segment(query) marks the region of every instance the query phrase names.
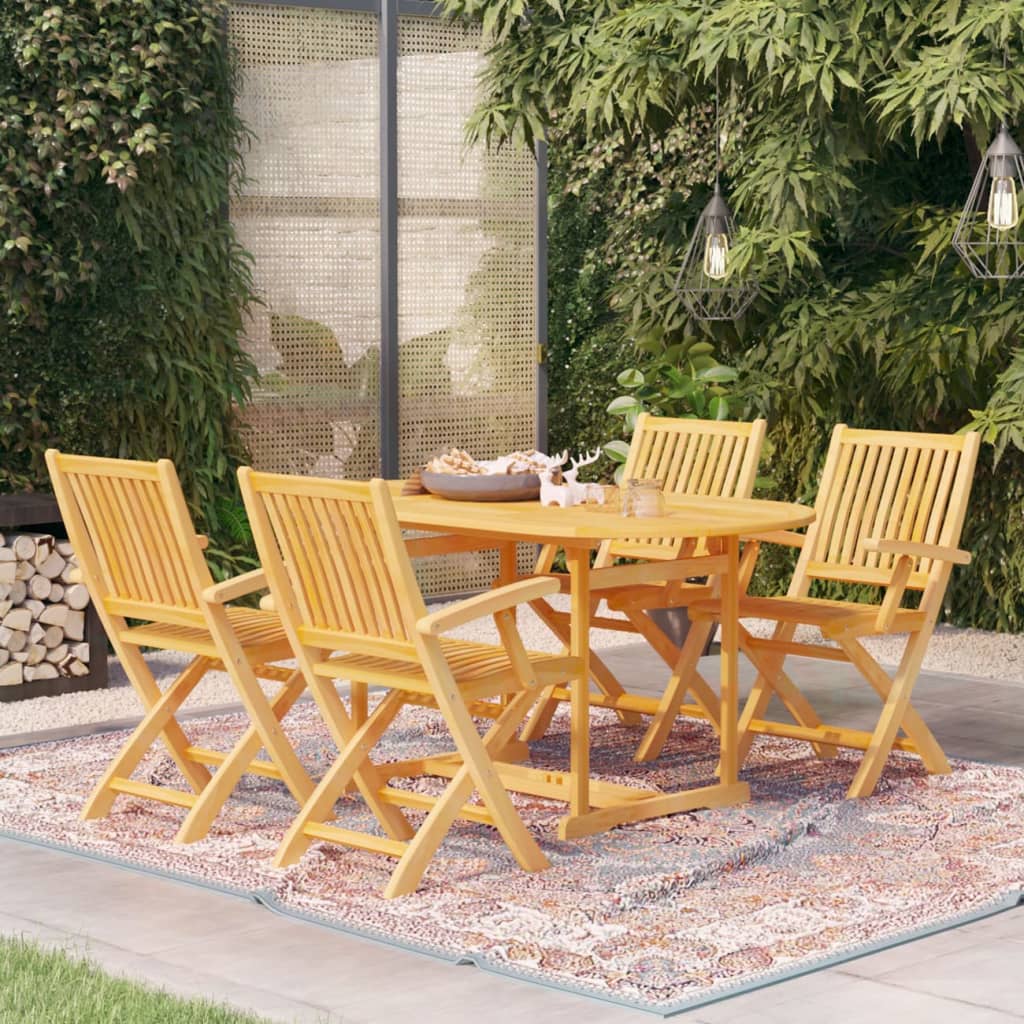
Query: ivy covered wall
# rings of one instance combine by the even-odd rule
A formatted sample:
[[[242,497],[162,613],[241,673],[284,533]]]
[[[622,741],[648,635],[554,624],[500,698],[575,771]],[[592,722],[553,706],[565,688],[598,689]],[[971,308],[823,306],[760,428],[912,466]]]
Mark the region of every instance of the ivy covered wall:
[[[246,133],[233,108],[234,64],[222,32],[225,6],[208,0],[7,0],[0,13],[0,491],[47,486],[42,452],[49,443],[73,452],[147,459],[170,456],[180,470],[189,500],[207,530],[227,535],[230,506],[223,492],[243,451],[235,432],[233,407],[246,397],[253,370],[238,341],[244,308],[251,298],[248,264],[222,211],[239,178]]]

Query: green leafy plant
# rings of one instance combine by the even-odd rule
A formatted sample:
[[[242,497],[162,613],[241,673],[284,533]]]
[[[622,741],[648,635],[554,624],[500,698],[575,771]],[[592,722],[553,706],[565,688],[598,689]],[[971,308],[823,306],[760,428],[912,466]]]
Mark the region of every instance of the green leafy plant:
[[[51,442],[69,451],[148,459],[169,456],[179,469],[187,496],[203,529],[216,533],[215,505],[235,464],[246,457],[237,429],[236,409],[247,400],[255,370],[240,344],[244,311],[252,296],[249,261],[223,211],[240,178],[247,133],[234,108],[235,62],[224,31],[227,6],[219,0],[102,0],[54,4],[47,0],[13,0],[0,6],[0,352],[0,394],[19,395],[32,406],[14,432],[27,447],[13,455],[5,448],[0,490],[47,486],[42,450]]]
[[[736,369],[719,364],[711,355],[712,346],[707,343],[696,343],[683,355],[677,350],[670,349],[660,352],[642,368],[637,367],[626,369],[617,376],[617,383],[627,392],[615,398],[608,406],[608,413],[622,420],[622,433],[628,436],[632,435],[638,416],[643,413],[681,418],[728,419],[731,413],[727,385],[737,381]],[[604,445],[604,453],[618,465],[615,474],[616,483],[620,483],[629,449],[628,441],[617,439]]]
[[[991,628],[1024,630],[1024,562],[1018,482],[1024,442],[1023,306],[1018,288],[974,281],[950,247],[952,230],[984,148],[1001,119],[1019,134],[1024,122],[1024,0],[989,5],[941,0],[860,0],[831,4],[737,0],[539,0],[528,5],[497,0],[446,0],[450,12],[485,17],[492,33],[482,99],[469,131],[498,145],[528,142],[543,134],[575,200],[599,223],[590,227],[608,282],[599,303],[620,335],[666,351],[704,341],[739,375],[729,390],[730,415],[766,414],[772,423],[767,469],[778,497],[811,501],[830,429],[838,421],[869,427],[948,431],[977,426],[993,446],[980,466],[964,540],[976,551],[971,569],[955,574],[947,611],[951,621]],[[720,137],[724,183],[743,229],[732,252],[734,270],[756,270],[762,295],[735,326],[693,323],[673,287],[685,244],[714,176],[716,81],[723,111]],[[764,593],[781,591],[789,578],[785,555],[763,558],[756,584]],[[552,238],[565,203],[559,196],[552,208]],[[607,382],[629,367],[617,362],[604,368]],[[560,292],[552,291],[552,319],[559,317]]]

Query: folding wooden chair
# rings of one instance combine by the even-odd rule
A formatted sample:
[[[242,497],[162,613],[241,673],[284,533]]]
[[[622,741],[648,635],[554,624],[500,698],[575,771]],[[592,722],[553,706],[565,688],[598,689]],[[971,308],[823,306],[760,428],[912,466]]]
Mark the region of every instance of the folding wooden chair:
[[[458,816],[495,826],[525,871],[543,870],[549,864],[517,814],[494,765],[537,697],[538,687],[569,679],[579,668],[578,659],[526,653],[515,626],[514,609],[520,604],[558,591],[558,582],[548,579],[523,580],[428,615],[401,534],[388,486],[382,481],[358,483],[264,474],[245,469],[239,471],[242,491],[273,600],[293,644],[295,655],[339,750],[339,756],[293,822],[273,862],[278,866],[295,863],[315,838],[399,858],[384,895],[389,898],[413,892],[445,834]],[[438,707],[456,744],[451,782],[438,798],[387,785],[388,767],[373,764],[368,755],[407,702]],[[335,804],[354,782],[386,833],[384,837],[332,825]],[[343,678],[382,688],[388,692],[365,721],[353,720],[336,693],[333,680]],[[452,628],[488,615],[495,616],[502,646],[443,638]],[[428,811],[422,826],[415,833],[400,810],[402,806]],[[484,714],[495,720],[481,739],[471,715]],[[434,775],[429,764],[409,773],[408,763],[390,769],[403,775]],[[483,802],[466,803],[475,787]],[[507,702],[488,700],[507,695]]]
[[[954,436],[852,429],[842,424],[834,428],[815,507],[816,519],[805,535],[783,531],[762,539],[802,548],[787,597],[741,597],[740,617],[766,618],[776,623],[772,638],[756,638],[741,626],[740,647],[760,672],[740,719],[740,763],[758,733],[810,741],[819,756],[834,756],[837,745],[866,751],[847,795],[855,798],[872,793],[892,748],[918,753],[931,774],[951,770],[940,746],[909,700],[938,616],[953,565],[970,563],[970,554],[957,548],[966,512],[979,445],[977,432]],[[870,732],[822,724],[813,708],[783,668],[787,654],[853,663],[884,703],[874,731]],[[657,756],[696,663],[692,653],[680,659],[649,732],[648,757]],[[870,585],[882,591],[878,604],[820,599],[809,596],[814,580]],[[909,633],[899,668],[891,679],[860,642],[866,637]],[[798,642],[793,639],[798,624],[817,626],[836,646]],[[796,724],[767,721],[763,717],[773,693],[784,705]],[[694,603],[689,614],[698,621],[711,621],[719,614],[716,600]],[[922,593],[917,608],[902,607],[907,590]],[[760,541],[754,538],[743,551],[751,569]]]
[[[763,418],[749,423],[661,417],[643,414],[638,417],[624,471],[624,479],[658,479],[667,495],[749,498],[753,491],[767,424]],[[710,553],[704,541],[676,539],[637,539],[625,542],[605,542],[598,550],[590,577],[591,590],[606,598],[610,607],[626,613],[626,620],[606,616],[592,618],[593,627],[639,633],[672,668],[681,652],[648,613],[652,610],[685,606],[714,594],[714,581],[691,583],[686,578],[702,575],[689,561]],[[619,680],[593,652],[590,659],[592,677],[601,694],[619,702],[618,716],[625,724],[638,724],[640,720]],[[539,739],[547,730],[559,698],[552,692],[539,703],[521,737],[525,740]],[[687,682],[704,716],[717,727],[718,702],[707,682],[696,671]],[[534,601],[530,606],[560,640],[567,644],[570,627],[569,614],[555,610],[547,601]],[[713,623],[691,624],[685,648],[704,651]],[[542,550],[535,572],[549,575],[556,551],[548,546]],[[623,558],[647,563],[646,568],[633,571],[637,582],[630,582],[630,568],[613,564]],[[569,579],[563,574],[554,574],[563,592],[568,592]]]
[[[81,574],[112,645],[146,713],[102,777],[81,812],[84,820],[105,817],[121,793],[181,806],[189,810],[175,840],[186,843],[202,838],[243,774],[249,772],[283,780],[299,804],[305,802],[314,786],[279,725],[305,687],[301,672],[268,664],[292,657],[290,644],[277,616],[265,611],[225,606],[228,602],[266,587],[262,571],[251,572],[215,585],[203,554],[207,539],[196,536],[174,467],[168,459],[154,463],[75,456],[49,450],[46,457],[53,486],[69,536],[79,558]],[[174,715],[208,671],[222,668],[229,673],[252,723],[229,754],[193,746]],[[132,773],[156,740],[160,739],[193,792],[131,779]],[[181,673],[162,693],[139,650],[144,647],[183,652],[194,657]],[[271,701],[267,699],[256,678],[260,677],[284,684]],[[271,760],[253,760],[263,747]],[[213,777],[206,766],[218,766]],[[143,621],[130,627],[128,619]]]

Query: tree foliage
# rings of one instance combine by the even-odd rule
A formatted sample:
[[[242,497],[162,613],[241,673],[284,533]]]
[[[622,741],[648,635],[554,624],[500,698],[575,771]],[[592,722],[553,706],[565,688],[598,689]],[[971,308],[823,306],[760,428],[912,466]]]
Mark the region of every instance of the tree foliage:
[[[243,311],[251,296],[249,266],[223,210],[239,178],[246,133],[233,107],[234,65],[223,29],[226,6],[217,0],[11,0],[0,7],[0,358],[0,490],[47,485],[40,452],[48,443],[93,454],[144,458],[171,457],[178,466],[194,509],[216,532],[218,499],[242,450],[235,432],[233,409],[246,397],[253,367],[239,346]]]
[[[981,467],[966,539],[978,549],[977,569],[957,575],[949,611],[954,620],[1002,628],[1024,629],[1024,544],[986,548],[993,534],[1020,538],[1021,508],[999,500],[1000,490],[1017,495],[1024,456],[1024,310],[1019,287],[974,281],[950,248],[953,228],[983,150],[1003,119],[1014,129],[1024,122],[1024,0],[842,0],[836,3],[754,0],[537,0],[446,0],[449,12],[483,17],[493,39],[481,104],[469,130],[494,145],[526,143],[543,133],[581,196],[592,195],[592,211],[609,222],[604,252],[613,272],[606,296],[624,337],[642,345],[653,369],[665,354],[711,339],[721,360],[738,369],[749,412],[765,412],[774,422],[770,472],[783,496],[810,498],[831,423],[952,431],[974,423],[994,446]],[[672,287],[688,235],[714,177],[716,87],[721,107],[720,134],[722,175],[743,228],[732,255],[734,270],[757,272],[762,296],[740,324],[707,326],[689,320]],[[785,576],[782,567],[762,585],[776,588]]]

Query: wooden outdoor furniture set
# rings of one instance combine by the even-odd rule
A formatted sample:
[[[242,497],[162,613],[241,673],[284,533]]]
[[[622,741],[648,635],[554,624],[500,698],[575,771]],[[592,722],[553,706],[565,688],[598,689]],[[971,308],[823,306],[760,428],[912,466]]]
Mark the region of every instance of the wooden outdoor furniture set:
[[[315,839],[378,852],[397,859],[385,896],[414,891],[437,848],[457,817],[495,826],[524,870],[542,870],[549,863],[514,808],[510,790],[566,801],[558,836],[564,840],[682,811],[740,803],[750,796],[738,773],[757,733],[805,740],[821,758],[848,746],[866,751],[848,795],[870,795],[892,749],[917,752],[929,773],[949,772],[946,755],[909,701],[953,566],[971,560],[959,544],[979,443],[978,434],[949,436],[835,428],[814,508],[751,499],[766,425],[642,417],[638,422],[625,472],[663,481],[668,513],[638,520],[596,507],[548,508],[532,503],[477,503],[401,495],[397,484],[344,482],[240,471],[240,484],[263,569],[214,584],[172,465],[74,456],[48,452],[53,487],[86,582],[112,644],[146,712],[87,800],[82,817],[106,816],[120,793],[186,807],[177,841],[201,839],[247,771],[282,780],[299,808],[274,860],[278,867],[296,862]],[[720,739],[719,777],[713,784],[674,792],[648,790],[590,778],[590,706],[612,708],[627,725],[651,717],[635,755],[637,762],[657,758],[678,715],[706,718]],[[852,663],[881,700],[882,711],[872,733],[824,724],[783,667],[790,653]],[[411,558],[490,546],[501,550],[501,570],[494,590],[430,613],[417,586]],[[189,694],[212,667],[227,670],[252,724],[228,753],[193,746],[175,715]],[[672,668],[661,699],[631,694],[589,648],[590,626],[636,631]],[[446,721],[455,750],[405,763],[373,761],[372,751],[406,704],[435,707]],[[320,782],[311,780],[279,723],[308,688],[339,752]],[[786,597],[746,595],[761,543],[787,543],[802,550]],[[570,703],[570,764],[561,773],[531,768],[526,740],[543,736],[560,701]],[[516,609],[529,604],[565,646],[560,656],[526,651],[516,625]],[[188,789],[159,786],[131,778],[147,751],[160,741],[174,760]],[[333,825],[337,800],[357,790],[384,832],[382,837]],[[143,646],[185,652],[193,659],[162,692],[140,653]],[[908,633],[902,664],[891,678],[865,649],[863,637]],[[811,597],[815,580],[865,584],[882,590],[876,604]],[[666,638],[647,612],[685,605],[693,622],[681,650]],[[698,672],[698,660],[716,623],[722,627],[719,692]],[[501,641],[498,645],[452,639],[452,629],[493,616]],[[522,540],[542,545],[535,575],[518,579],[515,550]],[[437,798],[390,784],[420,774],[450,780]],[[741,713],[738,694],[738,651],[751,659],[759,674]],[[774,621],[772,637],[754,637],[740,617]],[[774,694],[793,718],[793,724],[763,718]],[[796,639],[801,624],[818,628],[830,644]],[[270,589],[259,609],[232,605],[240,598]],[[558,592],[569,595],[567,614],[548,601]],[[567,573],[551,571],[557,550],[564,550]],[[347,707],[335,688],[338,679],[351,682]],[[601,599],[626,617],[596,615]],[[370,712],[366,693],[371,686],[383,694]],[[260,678],[280,685],[272,699],[265,695]],[[426,812],[417,830],[403,811]],[[908,590],[922,594],[915,607],[904,607]],[[473,719],[492,722],[481,737]],[[430,534],[406,540],[403,528]]]

